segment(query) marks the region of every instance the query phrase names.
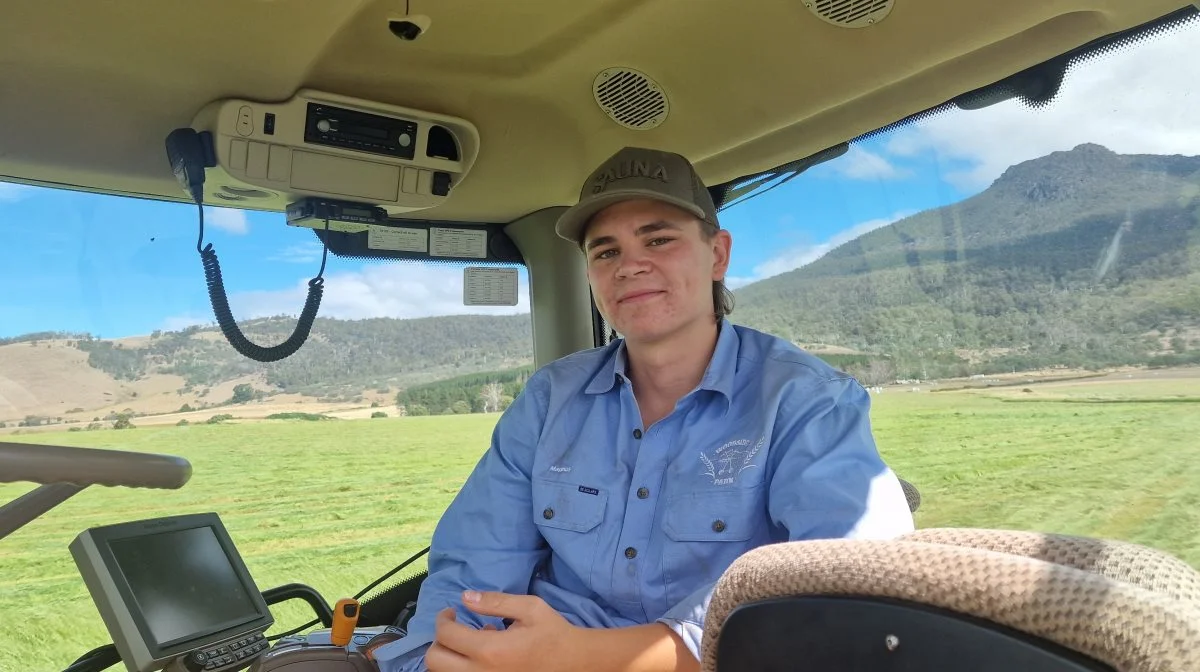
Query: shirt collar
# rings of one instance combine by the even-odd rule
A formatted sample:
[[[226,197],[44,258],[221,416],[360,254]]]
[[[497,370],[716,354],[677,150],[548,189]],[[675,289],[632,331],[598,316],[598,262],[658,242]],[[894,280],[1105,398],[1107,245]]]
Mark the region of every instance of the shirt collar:
[[[740,344],[737,332],[728,320],[722,319],[719,328],[717,344],[709,364],[697,388],[712,391],[724,396],[731,405]],[[621,338],[584,391],[588,394],[600,394],[611,391],[616,384],[627,379],[627,351],[625,341]]]
[[[585,390],[586,394],[601,394],[612,390],[615,384],[626,379],[627,353],[624,338],[616,342],[615,347],[610,347],[610,352],[604,361],[600,369],[590,382]]]

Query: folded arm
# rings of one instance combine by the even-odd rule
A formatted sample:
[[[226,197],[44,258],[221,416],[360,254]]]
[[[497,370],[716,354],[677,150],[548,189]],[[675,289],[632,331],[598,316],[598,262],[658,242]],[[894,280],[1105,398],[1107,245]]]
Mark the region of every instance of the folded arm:
[[[580,672],[695,672],[700,669],[698,657],[692,652],[686,642],[670,627],[661,622],[642,625],[610,629],[585,629],[578,632],[577,641],[572,644],[579,662],[570,669]]]

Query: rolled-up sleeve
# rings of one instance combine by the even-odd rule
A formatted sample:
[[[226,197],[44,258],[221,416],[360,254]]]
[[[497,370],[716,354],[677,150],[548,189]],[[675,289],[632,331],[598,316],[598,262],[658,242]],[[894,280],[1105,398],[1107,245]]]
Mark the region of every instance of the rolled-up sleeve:
[[[447,607],[455,608],[458,622],[481,628],[488,622],[503,630],[501,619],[481,616],[461,605],[462,592],[468,589],[523,594],[528,591],[533,574],[548,552],[531,514],[531,472],[535,448],[545,417],[547,395],[543,378],[535,372],[520,395],[498,420],[489,447],[441,518],[433,533],[428,558],[428,575],[422,584],[416,610],[409,622],[406,636],[378,648],[373,654],[382,672],[419,672],[425,670],[424,654],[433,640],[437,613]]]
[[[661,617],[655,620],[665,625],[678,635],[685,645],[698,660],[700,659],[700,647],[704,628],[705,616],[712,596],[712,592],[716,584],[713,582],[702,586],[682,601],[672,607]]]
[[[773,458],[777,460],[769,491],[769,513],[774,523],[786,529],[788,540],[830,538],[890,539],[914,530],[914,521],[899,480],[880,455],[872,432],[870,420],[870,396],[854,378],[834,378],[817,384],[812,388],[786,396],[780,404]]]
[[[827,538],[889,539],[914,530],[914,521],[898,479],[881,457],[873,437],[869,418],[870,398],[865,389],[852,378],[835,378],[785,395],[780,402],[770,453],[774,471],[769,487],[769,517],[782,533],[778,536],[787,541]],[[699,660],[706,615],[716,582],[704,585],[656,620],[671,628]]]

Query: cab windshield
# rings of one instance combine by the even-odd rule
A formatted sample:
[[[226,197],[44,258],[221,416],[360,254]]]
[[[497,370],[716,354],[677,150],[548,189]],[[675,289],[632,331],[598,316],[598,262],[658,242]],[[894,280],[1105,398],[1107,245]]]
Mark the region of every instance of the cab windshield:
[[[871,391],[873,431],[884,459],[922,494],[917,526],[1016,528],[1128,540],[1165,550],[1200,568],[1200,465],[1200,178],[1200,23],[1193,22],[1073,65],[1054,101],[1034,107],[1015,99],[975,110],[941,111],[854,141],[846,153],[721,212],[733,239],[734,322],[787,338],[858,378]],[[300,581],[333,600],[351,595],[428,545],[433,527],[488,444],[498,417],[521,391],[534,363],[527,268],[520,267],[516,306],[464,306],[464,264],[368,261],[328,256],[320,314],[304,347],[287,359],[264,365],[237,354],[216,325],[197,252],[196,206],[0,183],[0,440],[143,451],[183,456],[193,464],[193,479],[177,492],[92,487],[0,542],[0,610],[5,614],[0,669],[60,669],[110,639],[66,548],[84,528],[164,515],[219,512],[260,589]],[[323,255],[313,230],[288,226],[282,214],[210,206],[205,236],[218,252],[233,314],[255,343],[276,344],[291,334]],[[275,608],[277,634],[310,620],[306,606],[288,603]],[[34,489],[32,484],[0,484],[3,502]],[[395,580],[423,569],[422,558]]]

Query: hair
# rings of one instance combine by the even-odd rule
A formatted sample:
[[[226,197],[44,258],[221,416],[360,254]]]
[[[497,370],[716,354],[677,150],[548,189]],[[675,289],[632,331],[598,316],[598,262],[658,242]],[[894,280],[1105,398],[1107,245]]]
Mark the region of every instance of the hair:
[[[719,322],[734,311],[735,299],[732,291],[728,289],[723,279],[712,281],[712,296],[714,312],[714,319]],[[699,225],[701,237],[708,243],[720,231],[718,226],[705,220],[696,219]],[[583,251],[585,234],[581,236],[577,244],[580,250]],[[586,232],[587,226],[582,229]]]
[[[712,292],[714,311],[714,317],[718,322],[733,312],[735,303],[734,295],[727,287],[723,279],[713,281]],[[704,220],[699,220],[701,235],[707,243],[718,233],[718,227],[712,223]]]

